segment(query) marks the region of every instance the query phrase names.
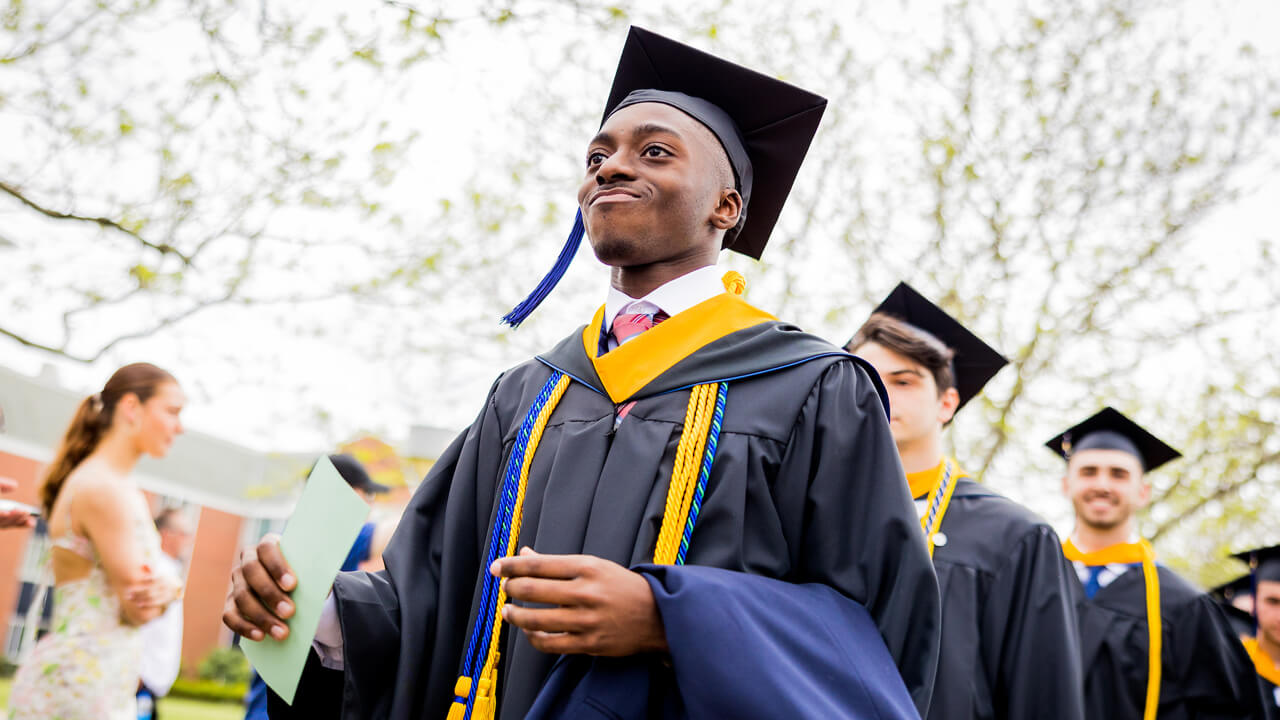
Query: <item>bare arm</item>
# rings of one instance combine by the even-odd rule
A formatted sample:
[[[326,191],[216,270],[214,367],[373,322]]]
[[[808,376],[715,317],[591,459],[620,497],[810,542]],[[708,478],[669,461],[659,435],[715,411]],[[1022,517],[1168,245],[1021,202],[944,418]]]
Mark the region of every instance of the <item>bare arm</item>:
[[[78,487],[71,521],[73,527],[92,542],[112,588],[119,598],[122,620],[131,625],[141,625],[160,615],[177,594],[178,590],[169,579],[156,576],[154,569],[146,566],[144,550],[137,537],[138,514],[136,491],[122,492],[117,483],[88,481]]]
[[[36,523],[35,517],[23,509],[11,509],[7,510],[0,510],[0,528],[9,528],[16,527],[27,528],[34,527]],[[18,488],[18,482],[6,477],[0,477],[0,493],[7,493]]]

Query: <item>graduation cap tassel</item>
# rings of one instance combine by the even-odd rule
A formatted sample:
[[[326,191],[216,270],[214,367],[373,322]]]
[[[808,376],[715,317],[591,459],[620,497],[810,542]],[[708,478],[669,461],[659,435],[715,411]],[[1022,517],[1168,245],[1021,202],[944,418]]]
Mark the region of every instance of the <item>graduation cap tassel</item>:
[[[585,232],[580,208],[576,215],[573,227],[555,264],[529,295],[502,318],[502,322],[515,329],[535,310],[562,278],[575,256]]]

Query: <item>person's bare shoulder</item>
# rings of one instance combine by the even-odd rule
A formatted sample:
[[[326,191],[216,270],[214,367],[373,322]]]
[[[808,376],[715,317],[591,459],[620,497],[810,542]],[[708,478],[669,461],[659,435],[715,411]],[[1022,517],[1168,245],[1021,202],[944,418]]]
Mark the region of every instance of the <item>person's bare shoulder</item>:
[[[99,518],[108,512],[116,517],[130,517],[136,504],[138,490],[130,478],[114,472],[102,464],[87,462],[77,467],[67,478],[59,502],[65,497],[75,498],[71,508],[73,522],[78,532],[86,519]]]

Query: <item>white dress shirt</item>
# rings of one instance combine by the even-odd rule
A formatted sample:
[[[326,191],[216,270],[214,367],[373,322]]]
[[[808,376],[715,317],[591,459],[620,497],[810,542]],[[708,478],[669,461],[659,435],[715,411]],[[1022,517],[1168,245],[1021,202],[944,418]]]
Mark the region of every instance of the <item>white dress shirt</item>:
[[[1131,568],[1126,564],[1107,564],[1098,576],[1098,582],[1099,588],[1104,588]],[[1088,584],[1090,573],[1090,566],[1080,561],[1072,561],[1078,576],[1082,584]]]
[[[642,298],[632,298],[613,287],[609,287],[601,330],[602,338],[607,340],[609,350],[616,348],[618,343],[608,334],[614,319],[621,313],[637,313],[652,314],[661,310],[669,316],[673,316],[725,292],[721,272],[716,265],[699,268],[663,284]],[[343,640],[335,601],[331,593],[323,605],[312,645],[324,668],[341,670],[345,667],[343,653]]]
[[[171,603],[163,614],[143,625],[140,630],[142,649],[139,666],[139,675],[142,683],[158,697],[167,695],[180,670],[183,627],[183,616],[182,601],[178,600]],[[183,564],[162,551],[158,556],[162,574],[169,574],[179,579],[184,577]]]
[[[601,331],[602,337],[607,339],[609,351],[617,347],[617,341],[609,336],[609,331],[616,317],[624,313],[647,314],[651,315],[661,311],[670,316],[674,316],[703,302],[725,292],[721,277],[721,272],[717,266],[712,265],[700,268],[663,284],[642,298],[636,299],[611,286],[608,291]]]

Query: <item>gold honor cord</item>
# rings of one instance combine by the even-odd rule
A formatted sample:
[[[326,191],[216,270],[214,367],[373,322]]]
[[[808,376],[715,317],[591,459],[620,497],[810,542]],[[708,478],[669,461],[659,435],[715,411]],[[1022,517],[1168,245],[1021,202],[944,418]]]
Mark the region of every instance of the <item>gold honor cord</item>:
[[[935,537],[940,529],[949,506],[959,474],[955,472],[953,461],[949,458],[945,458],[943,462],[943,469],[938,482],[932,489],[928,497],[928,511],[921,519],[922,529],[925,533],[929,555],[932,557],[935,549]]]
[[[1146,540],[1140,540],[1136,543],[1122,543],[1097,551],[1086,553],[1078,549],[1069,538],[1063,542],[1064,555],[1070,560],[1080,562],[1088,566],[1141,563],[1144,578],[1146,611],[1148,626],[1148,679],[1143,719],[1155,720],[1158,708],[1162,674],[1162,622],[1160,610],[1160,590],[1154,550]]]
[[[682,432],[678,445],[667,496],[663,519],[654,553],[653,564],[666,565],[675,564],[688,517],[714,412],[718,388],[717,384],[704,384],[692,387]]]
[[[1159,581],[1154,559],[1154,550],[1144,540],[1141,544],[1143,550],[1142,561],[1146,593],[1147,616],[1149,628],[1149,645],[1148,658],[1149,672],[1144,720],[1155,720],[1158,711],[1162,666],[1162,639],[1161,616],[1159,604]]]

